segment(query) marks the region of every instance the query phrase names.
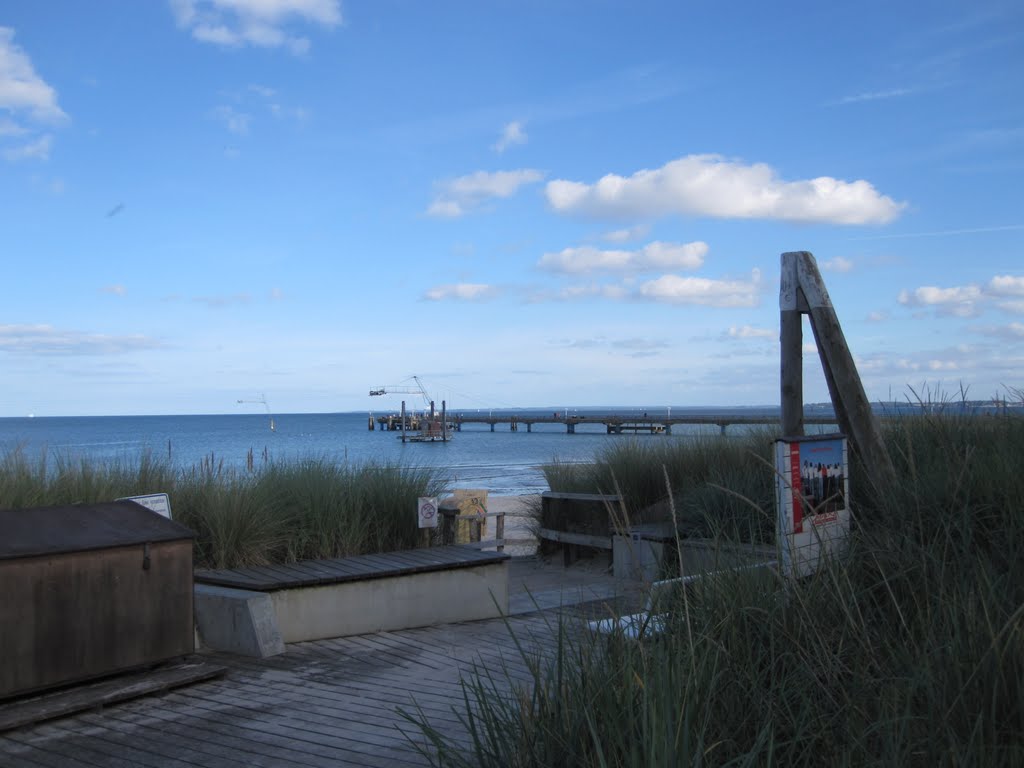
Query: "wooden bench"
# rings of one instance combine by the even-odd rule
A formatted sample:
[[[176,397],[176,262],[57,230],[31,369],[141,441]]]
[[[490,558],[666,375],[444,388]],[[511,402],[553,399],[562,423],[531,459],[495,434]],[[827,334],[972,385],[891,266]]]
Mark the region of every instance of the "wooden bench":
[[[613,522],[613,515],[621,509],[621,497],[616,495],[569,493],[547,491],[542,494],[541,524],[538,534],[540,540],[561,544],[565,565],[570,565],[579,555],[581,547],[612,551],[612,537],[616,527]]]
[[[196,570],[196,584],[223,590],[241,595],[268,594],[273,604],[273,618],[283,643],[296,642],[496,617],[508,611],[508,555],[456,545],[357,556],[223,570]]]

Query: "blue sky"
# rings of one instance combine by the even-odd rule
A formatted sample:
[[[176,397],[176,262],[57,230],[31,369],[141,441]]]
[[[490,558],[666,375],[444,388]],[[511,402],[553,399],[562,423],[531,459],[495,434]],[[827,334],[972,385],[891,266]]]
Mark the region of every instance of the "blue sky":
[[[390,406],[366,392],[417,375],[452,407],[777,404],[779,255],[794,249],[815,253],[871,399],[904,398],[913,389],[960,390],[980,399],[1024,383],[1024,10],[1020,2],[413,2],[349,0],[0,1],[0,264],[6,288],[0,313],[0,416],[244,412],[261,392],[275,412],[355,410]],[[807,401],[828,399],[811,346],[805,356]]]

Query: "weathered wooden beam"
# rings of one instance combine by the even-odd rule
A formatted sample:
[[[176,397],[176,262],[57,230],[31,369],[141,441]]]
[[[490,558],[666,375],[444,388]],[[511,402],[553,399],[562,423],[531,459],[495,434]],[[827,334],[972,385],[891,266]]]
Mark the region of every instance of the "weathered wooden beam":
[[[871,473],[871,480],[882,487],[895,481],[895,472],[876,418],[868,400],[837,316],[813,256],[810,252],[797,252],[790,257],[796,261],[798,284],[806,299],[812,327],[838,419],[850,438]]]
[[[786,436],[804,436],[803,386],[802,375],[802,316],[798,302],[799,286],[796,253],[783,253],[782,258],[780,288],[780,338],[781,360],[780,374],[781,400],[781,422],[782,434]]]

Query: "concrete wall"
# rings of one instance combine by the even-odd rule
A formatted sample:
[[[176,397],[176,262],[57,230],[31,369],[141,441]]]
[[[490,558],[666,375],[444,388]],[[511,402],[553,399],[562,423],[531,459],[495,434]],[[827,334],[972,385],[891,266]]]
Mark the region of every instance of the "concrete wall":
[[[271,593],[279,630],[283,640],[288,643],[497,617],[508,611],[508,561],[487,565],[322,586],[276,591]]]

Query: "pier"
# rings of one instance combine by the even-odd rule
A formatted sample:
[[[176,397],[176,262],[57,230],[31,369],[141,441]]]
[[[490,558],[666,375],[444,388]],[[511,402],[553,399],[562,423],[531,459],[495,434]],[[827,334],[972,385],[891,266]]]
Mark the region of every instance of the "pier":
[[[492,433],[500,425],[512,432],[517,432],[524,426],[527,433],[532,432],[535,424],[553,424],[564,425],[567,434],[576,434],[578,425],[599,425],[604,427],[607,434],[672,434],[673,427],[678,425],[695,426],[712,425],[718,427],[722,435],[726,435],[728,426],[753,425],[780,426],[779,416],[708,415],[626,415],[618,414],[596,415],[584,415],[554,412],[548,415],[538,414],[516,414],[490,415],[457,413],[448,415],[452,430],[461,431],[465,425],[483,424],[489,426]],[[380,429],[393,431],[401,429],[401,416],[378,416],[376,420]],[[835,416],[809,417],[804,418],[804,424],[819,425],[837,425]],[[411,420],[419,417],[409,415],[406,429],[416,429]]]

